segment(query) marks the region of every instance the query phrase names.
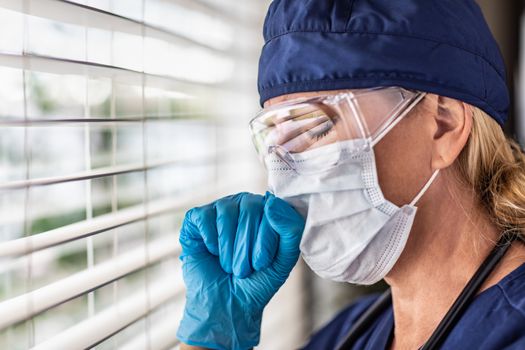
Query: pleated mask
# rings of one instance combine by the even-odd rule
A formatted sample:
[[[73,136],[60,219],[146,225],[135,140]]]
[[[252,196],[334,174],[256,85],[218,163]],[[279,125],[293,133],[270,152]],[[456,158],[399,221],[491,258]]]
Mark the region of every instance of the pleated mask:
[[[269,188],[275,195],[284,199],[297,209],[307,219],[300,246],[303,258],[310,268],[321,277],[337,281],[367,285],[375,283],[384,278],[398,259],[406,244],[417,210],[415,203],[423,195],[437,175],[437,170],[410,204],[399,207],[384,198],[378,182],[373,147],[362,149],[362,140],[352,140],[340,145],[330,145],[314,150],[315,155],[306,153],[301,154],[300,164],[307,166],[323,155],[329,158],[343,149],[348,156],[338,166],[321,173],[311,174],[300,174],[276,156],[268,159]]]

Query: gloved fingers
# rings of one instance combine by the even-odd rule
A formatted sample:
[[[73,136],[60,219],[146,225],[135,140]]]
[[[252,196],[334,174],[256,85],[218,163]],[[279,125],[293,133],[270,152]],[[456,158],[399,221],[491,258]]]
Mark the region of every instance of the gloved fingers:
[[[251,264],[253,246],[260,222],[263,214],[264,206],[264,197],[246,193],[240,196],[239,209],[239,217],[235,239],[233,260],[232,265],[233,274],[237,277],[244,278],[248,276],[253,272]]]
[[[204,253],[209,254],[208,248],[207,248],[197,227],[193,222],[191,218],[193,216],[192,211],[195,209],[190,209],[186,214],[181,228],[179,237],[179,241],[182,247],[181,259],[186,256],[199,254]]]
[[[195,225],[199,232],[202,240],[210,253],[217,256],[219,255],[218,240],[218,236],[216,224],[216,217],[215,202],[204,206],[191,209],[187,214],[185,218]]]
[[[285,201],[272,195],[271,194],[266,202],[264,210],[270,224],[275,231],[279,236],[279,244],[276,256],[272,266],[276,272],[286,278],[289,274],[297,262],[300,252],[299,248],[302,235],[304,229],[305,221],[301,215]]]
[[[216,202],[216,222],[218,234],[219,254],[219,258],[222,269],[227,273],[231,274],[233,272],[232,267],[235,239],[239,215],[239,207],[240,195],[235,195],[233,196],[229,196],[221,199]]]
[[[274,259],[279,245],[279,235],[274,231],[265,215],[263,215],[255,241],[252,257],[252,266],[255,271],[260,271],[270,266]]]

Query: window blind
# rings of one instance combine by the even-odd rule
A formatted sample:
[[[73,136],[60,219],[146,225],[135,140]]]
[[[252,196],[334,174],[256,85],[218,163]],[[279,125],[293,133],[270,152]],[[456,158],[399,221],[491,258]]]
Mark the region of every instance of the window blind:
[[[203,0],[0,0],[0,125],[0,349],[84,349],[165,349],[177,347],[176,330],[184,304],[184,286],[180,272],[178,233],[185,210],[240,190],[263,191],[264,172],[255,160],[246,125],[257,108],[255,82],[257,59],[262,39],[260,33],[267,1],[251,2]],[[273,334],[281,323],[299,315],[301,276],[297,272],[276,302],[287,300],[287,315],[268,317],[267,327]],[[266,348],[287,347],[302,337],[300,319],[278,342],[272,340]]]

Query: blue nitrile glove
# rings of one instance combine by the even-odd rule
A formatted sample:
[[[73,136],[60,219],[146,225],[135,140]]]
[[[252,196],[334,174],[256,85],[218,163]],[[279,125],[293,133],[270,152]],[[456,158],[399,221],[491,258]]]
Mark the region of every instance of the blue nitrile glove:
[[[304,226],[304,219],[287,203],[267,192],[265,196],[243,193],[226,197],[208,205],[192,209],[187,212],[180,233],[180,241],[183,249],[181,255],[183,275],[187,290],[185,311],[177,335],[178,339],[187,344],[214,349],[248,349],[257,345],[260,337],[260,329],[263,310],[266,305],[288,277],[300,254],[299,246]]]

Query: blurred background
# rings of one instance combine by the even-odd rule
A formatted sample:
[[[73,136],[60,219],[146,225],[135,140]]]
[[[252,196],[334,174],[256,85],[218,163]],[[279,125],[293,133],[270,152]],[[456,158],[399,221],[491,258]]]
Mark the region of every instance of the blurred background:
[[[265,189],[265,175],[251,144],[247,124],[259,109],[256,81],[258,56],[262,45],[262,24],[269,0],[0,0],[0,349],[72,349],[79,348],[116,349],[177,349],[175,334],[184,304],[184,288],[180,274],[178,232],[185,210],[238,191],[262,193]],[[301,262],[265,311],[260,349],[295,349],[344,306],[363,294],[383,290],[384,283],[365,288],[319,280]],[[509,85],[515,100],[506,132],[523,142],[525,138],[525,64],[525,24],[523,0],[479,0],[506,59]]]

